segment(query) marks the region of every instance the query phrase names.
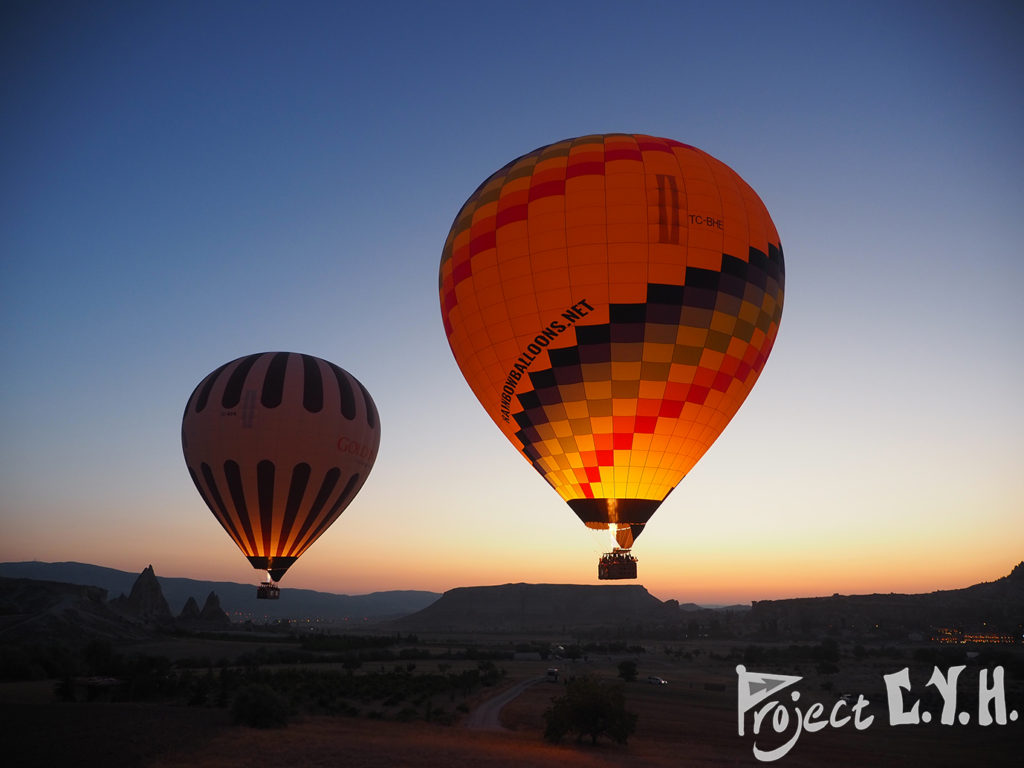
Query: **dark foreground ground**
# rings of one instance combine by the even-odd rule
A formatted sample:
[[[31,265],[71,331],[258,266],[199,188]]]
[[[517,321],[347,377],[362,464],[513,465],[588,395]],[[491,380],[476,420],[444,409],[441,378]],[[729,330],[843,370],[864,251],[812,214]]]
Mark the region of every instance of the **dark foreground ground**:
[[[345,766],[349,768],[480,765],[497,768],[597,766],[706,767],[765,765],[754,758],[749,716],[746,736],[738,736],[736,663],[707,653],[695,661],[653,652],[638,656],[640,679],[626,685],[628,707],[639,715],[637,730],[626,747],[603,741],[596,746],[544,743],[542,713],[562,686],[543,681],[528,688],[501,711],[502,732],[475,731],[464,727],[464,715],[452,725],[370,719],[366,717],[299,717],[284,729],[258,730],[231,724],[226,708],[150,703],[59,703],[52,697],[53,681],[0,684],[0,704],[5,766],[148,766],[154,768],[221,766]],[[1024,765],[1024,703],[1018,682],[1007,688],[1007,711],[1019,711],[1019,718],[1005,726],[951,725],[889,726],[881,676],[905,665],[888,659],[842,662],[843,672],[828,675],[827,688],[812,666],[764,664],[764,671],[803,676],[800,703],[782,698],[791,711],[818,699],[829,707],[843,691],[866,694],[876,721],[860,732],[850,725],[800,735],[790,752],[772,764],[788,768],[921,766],[955,768],[974,766],[1018,768]],[[578,661],[501,661],[508,674],[498,687],[483,690],[471,704],[557,664],[565,674],[589,673],[614,679],[621,657],[610,656]],[[911,667],[916,690],[924,694],[930,667]],[[757,740],[762,749],[776,747],[794,734],[792,725],[779,736]],[[967,687],[977,685],[977,671],[969,668],[962,674]],[[960,710],[976,713],[977,703],[965,694]],[[646,683],[649,674],[669,679],[667,686]],[[939,712],[933,696],[921,705]]]

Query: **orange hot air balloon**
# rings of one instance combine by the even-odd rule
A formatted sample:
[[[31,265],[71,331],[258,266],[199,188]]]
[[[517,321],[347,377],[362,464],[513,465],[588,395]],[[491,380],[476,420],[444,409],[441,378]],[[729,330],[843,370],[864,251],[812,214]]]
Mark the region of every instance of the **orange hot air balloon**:
[[[182,425],[182,447],[190,475],[207,506],[255,568],[266,570],[272,582],[260,586],[259,597],[278,597],[277,582],[302,553],[342,514],[364,483],[375,461],[380,441],[379,416],[371,396],[357,379],[333,363],[308,355],[283,352],[269,352],[237,358],[206,376],[191,394],[185,409]]]
[[[661,503],[715,441],[752,389],[775,342],[783,306],[784,264],[779,236],[761,199],[732,169],[699,149],[668,139],[632,134],[605,134],[575,138],[544,146],[513,161],[484,181],[461,208],[445,243],[440,266],[440,300],[443,323],[452,352],[469,385],[495,423],[589,528],[611,528],[620,548],[601,559],[600,578],[635,577],[636,563],[628,549]]]

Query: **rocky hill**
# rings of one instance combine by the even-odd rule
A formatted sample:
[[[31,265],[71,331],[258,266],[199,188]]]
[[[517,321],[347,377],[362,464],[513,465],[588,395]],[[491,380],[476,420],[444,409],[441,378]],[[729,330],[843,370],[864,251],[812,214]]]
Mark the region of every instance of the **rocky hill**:
[[[746,617],[749,632],[771,636],[792,637],[829,633],[861,637],[872,636],[900,638],[912,633],[929,635],[942,628],[971,632],[1002,633],[1019,636],[1024,624],[1024,561],[1003,578],[955,590],[944,590],[921,594],[879,594],[755,601]]]
[[[185,618],[176,620],[171,613],[151,564],[138,575],[129,593],[107,601],[107,591],[99,587],[29,579],[11,579],[0,577],[0,643],[21,643],[38,639],[55,640],[74,645],[95,639],[116,640],[136,640],[151,636],[154,632],[177,629],[210,630],[230,627],[230,619],[221,608],[216,593],[210,592],[202,611],[192,597],[189,604],[195,609],[183,611]]]
[[[413,613],[432,603],[439,597],[438,593],[419,590],[393,590],[360,595],[346,595],[283,587],[280,600],[257,600],[256,585],[156,576],[172,614],[179,615],[189,599],[212,591],[217,593],[221,605],[234,621],[310,618],[317,617],[331,621],[347,619],[372,620],[389,619]],[[30,561],[24,562],[0,563],[0,577],[28,578],[102,587],[111,595],[129,594],[138,574],[88,564],[72,562],[50,563]]]
[[[444,593],[440,599],[423,610],[391,623],[397,628],[425,631],[495,631],[564,630],[622,626],[674,620],[679,613],[676,601],[663,602],[639,585],[600,585],[532,584],[518,583],[501,585],[457,588]]]
[[[119,640],[135,640],[147,637],[149,633],[142,624],[113,609],[107,602],[105,590],[95,587],[26,579],[0,578],[0,643],[16,643],[31,642],[37,639],[58,640],[67,645],[79,645],[94,639]]]

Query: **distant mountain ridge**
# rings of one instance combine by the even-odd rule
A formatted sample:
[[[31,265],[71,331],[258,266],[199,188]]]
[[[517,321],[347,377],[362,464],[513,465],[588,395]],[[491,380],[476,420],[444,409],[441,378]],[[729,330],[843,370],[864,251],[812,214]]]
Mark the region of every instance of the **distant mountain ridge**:
[[[279,601],[257,601],[253,585],[156,577],[174,615],[180,615],[188,598],[215,591],[224,610],[237,622],[246,620],[246,613],[256,619],[318,617],[329,620],[367,618],[398,630],[439,631],[478,631],[569,630],[616,627],[635,632],[658,632],[667,637],[711,637],[812,638],[823,636],[905,638],[947,628],[972,634],[979,630],[1019,637],[1024,627],[1024,566],[1024,562],[1000,579],[959,589],[920,594],[876,594],[755,601],[751,607],[731,606],[716,610],[657,599],[641,585],[512,584],[456,588],[441,594],[419,591],[394,591],[351,596],[285,588]],[[99,587],[113,597],[129,593],[138,575],[84,563],[0,563],[0,577],[31,579]],[[85,605],[85,613],[96,613],[91,605]],[[197,603],[186,614],[193,615]]]
[[[746,619],[750,626],[764,633],[790,637],[798,635],[826,631],[837,633],[893,635],[943,628],[968,629],[1019,635],[1024,625],[1024,562],[1020,562],[1009,574],[991,582],[985,582],[959,589],[917,594],[892,593],[754,601]]]
[[[171,613],[176,616],[181,613],[189,598],[197,599],[216,591],[222,609],[236,622],[251,618],[258,620],[315,617],[328,620],[361,619],[379,620],[398,617],[419,611],[440,597],[439,593],[417,590],[384,591],[354,596],[283,587],[281,600],[257,600],[255,584],[207,581],[157,575],[157,578]],[[98,587],[105,590],[111,599],[130,594],[139,574],[95,565],[73,562],[46,563],[35,561],[0,563],[0,577],[32,579]]]
[[[392,622],[396,628],[423,631],[491,631],[580,630],[615,627],[679,638],[692,636],[786,638],[813,638],[825,636],[909,638],[912,634],[926,637],[947,627],[963,631],[984,630],[1011,636],[1024,628],[1024,562],[1000,579],[960,589],[920,594],[879,594],[755,601],[752,606],[726,606],[716,610],[670,600],[662,602],[640,585],[599,585],[515,584],[451,589],[424,610]]]

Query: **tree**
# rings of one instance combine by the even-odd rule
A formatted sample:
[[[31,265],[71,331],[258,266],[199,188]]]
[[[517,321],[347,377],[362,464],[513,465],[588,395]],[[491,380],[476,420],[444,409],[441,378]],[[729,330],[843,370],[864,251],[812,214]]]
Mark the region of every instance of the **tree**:
[[[603,682],[591,676],[583,676],[567,682],[565,695],[552,700],[552,704],[543,714],[546,724],[544,738],[550,741],[558,743],[566,733],[575,733],[579,742],[585,736],[590,736],[592,744],[596,744],[598,737],[604,735],[618,743],[625,744],[629,736],[635,731],[637,715],[627,710],[622,685]]]
[[[618,664],[618,669],[619,677],[628,682],[632,682],[636,680],[637,676],[637,665],[635,661],[631,660],[624,660]]]

